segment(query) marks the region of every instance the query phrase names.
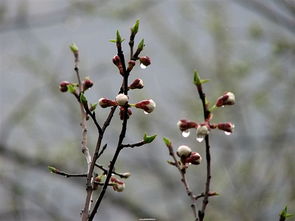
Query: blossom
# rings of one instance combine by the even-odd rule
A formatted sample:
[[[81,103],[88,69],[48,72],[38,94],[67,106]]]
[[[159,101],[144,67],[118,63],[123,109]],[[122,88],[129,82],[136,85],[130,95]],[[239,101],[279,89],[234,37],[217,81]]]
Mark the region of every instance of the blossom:
[[[231,92],[226,92],[224,95],[218,98],[215,105],[217,106],[215,107],[220,107],[226,105],[231,105],[235,104],[235,95]]]
[[[146,113],[150,113],[155,109],[156,105],[156,103],[151,99],[147,100],[144,100],[139,102],[134,105],[136,108],[143,109]]]

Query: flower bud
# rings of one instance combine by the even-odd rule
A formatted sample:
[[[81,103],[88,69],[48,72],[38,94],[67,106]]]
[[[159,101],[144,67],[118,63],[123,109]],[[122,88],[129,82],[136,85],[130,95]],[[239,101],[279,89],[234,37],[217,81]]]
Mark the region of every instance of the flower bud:
[[[215,103],[216,107],[220,107],[226,105],[231,105],[235,104],[235,96],[232,92],[228,92],[226,93],[222,96],[218,98],[216,104]]]
[[[82,83],[83,87],[83,91],[85,91],[93,86],[93,81],[88,78],[86,78]]]
[[[140,59],[140,63],[144,65],[145,66],[149,66],[151,63],[150,58],[148,56],[144,56],[139,58]]]
[[[118,104],[114,101],[104,98],[100,98],[98,102],[99,105],[103,108],[109,107],[112,106],[117,106]]]
[[[181,131],[185,131],[192,128],[197,128],[198,124],[194,122],[185,120],[179,120],[177,123],[177,125]]]
[[[128,63],[128,66],[127,71],[130,72],[132,70],[136,63],[134,60],[130,60]]]
[[[201,164],[200,163],[202,159],[202,158],[199,153],[195,152],[192,152],[189,157],[188,156],[185,160],[185,163],[187,163],[195,165]]]
[[[209,130],[210,130],[208,125],[204,124],[202,124],[198,126],[196,131],[197,135],[197,140],[198,142],[202,142],[204,140],[205,136],[207,136],[209,134]]]
[[[115,183],[113,186],[113,190],[117,192],[123,192],[125,188],[125,183],[121,184]]]
[[[128,96],[124,94],[120,93],[122,94],[118,94],[115,99],[118,104],[118,105],[123,106],[127,104],[128,102]]]
[[[113,183],[113,186],[112,186],[114,190],[114,191],[121,192],[125,189],[125,184],[124,182],[117,179],[116,177],[112,176],[110,181]]]
[[[121,120],[125,119],[124,118],[125,108],[124,107],[120,107],[120,110],[119,115]],[[129,119],[129,118],[132,114],[132,112],[130,108],[128,108],[127,111],[127,119]]]
[[[116,66],[121,65],[121,61],[119,56],[117,55],[115,55],[112,60],[113,62]]]
[[[66,81],[61,81],[63,82],[60,82],[59,86],[59,90],[62,92],[67,92],[68,91],[68,87],[66,86],[70,85],[70,82]]]
[[[142,89],[144,87],[143,80],[138,78],[139,79],[135,79],[131,85],[130,84],[129,89]]]
[[[121,173],[121,178],[127,179],[128,178],[132,175],[131,174],[130,172],[126,172],[122,174]]]
[[[144,100],[137,103],[135,105],[136,108],[143,109],[146,113],[150,113],[155,109],[156,105],[156,103],[151,99],[147,100]]]
[[[226,132],[231,133],[232,133],[235,126],[235,125],[230,122],[225,122],[227,123],[219,123],[217,126],[217,128]]]
[[[176,152],[179,157],[181,158],[185,158],[190,156],[192,151],[190,147],[183,145],[182,145],[178,147],[177,152]]]

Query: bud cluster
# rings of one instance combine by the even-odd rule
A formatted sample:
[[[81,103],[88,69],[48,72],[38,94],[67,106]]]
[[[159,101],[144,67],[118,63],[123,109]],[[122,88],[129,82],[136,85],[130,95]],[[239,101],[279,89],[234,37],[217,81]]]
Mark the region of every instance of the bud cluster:
[[[233,133],[234,128],[234,124],[230,122],[214,124],[211,124],[210,121],[212,120],[213,116],[210,112],[205,122],[201,123],[197,123],[195,122],[182,119],[177,122],[177,125],[183,136],[185,137],[189,136],[190,132],[188,131],[191,129],[196,129],[196,139],[198,142],[202,142],[207,135],[209,134],[211,129],[218,129],[224,131],[226,135],[231,135],[229,134]],[[233,105],[235,102],[235,95],[231,92],[227,92],[222,96],[217,99],[216,104],[212,107],[221,107],[227,105]]]
[[[202,158],[199,153],[195,152],[192,152],[191,148],[187,146],[183,145],[181,146],[179,146],[176,153],[180,158],[182,164],[186,167],[191,164],[196,165],[200,164]]]

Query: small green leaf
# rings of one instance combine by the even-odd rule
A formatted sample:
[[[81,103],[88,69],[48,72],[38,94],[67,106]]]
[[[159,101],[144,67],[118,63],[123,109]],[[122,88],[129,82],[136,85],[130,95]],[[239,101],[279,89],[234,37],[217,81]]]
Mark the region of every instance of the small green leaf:
[[[194,84],[197,85],[201,85],[202,84],[201,81],[199,74],[197,71],[194,71]]]
[[[201,79],[200,82],[202,84],[206,83],[210,81],[209,79]]]
[[[79,51],[78,46],[74,43],[73,43],[69,46],[70,48],[73,53],[77,53]]]
[[[89,109],[90,111],[94,111],[96,108],[98,103],[94,103],[96,104],[91,104]]]
[[[147,135],[145,132],[143,139],[145,143],[149,143],[153,142],[153,141],[156,137],[158,135],[148,136]]]
[[[118,42],[117,41],[113,39],[111,40],[109,40],[109,42],[114,43]]]
[[[51,166],[48,166],[48,170],[52,173],[56,173],[57,169]]]
[[[67,85],[68,90],[70,93],[74,93],[76,90],[76,85],[74,84],[71,84]]]
[[[85,93],[81,93],[80,96],[80,102],[83,104],[87,104],[87,99],[84,94]]]
[[[144,46],[145,46],[144,43],[144,39],[142,39],[138,45],[138,50],[143,50]]]
[[[163,137],[163,140],[167,147],[171,146],[172,143],[171,142],[168,138]]]
[[[291,214],[287,213],[287,206],[281,211],[280,216],[284,218],[289,218],[293,216],[293,214]]]
[[[131,29],[132,36],[133,34],[135,36],[137,34],[139,27],[139,20],[136,20],[136,22],[132,28]]]
[[[117,29],[116,36],[116,43],[121,43],[126,39],[122,39],[120,34],[118,30]]]

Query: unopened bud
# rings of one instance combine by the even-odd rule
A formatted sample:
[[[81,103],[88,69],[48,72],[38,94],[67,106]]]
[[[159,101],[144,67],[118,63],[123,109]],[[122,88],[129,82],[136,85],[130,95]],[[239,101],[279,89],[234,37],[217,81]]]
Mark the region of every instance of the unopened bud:
[[[121,120],[123,120],[125,115],[125,108],[121,106],[120,109],[119,115]],[[129,119],[129,118],[132,114],[132,112],[130,108],[128,108],[127,111],[127,119]]]
[[[118,104],[114,101],[104,98],[100,98],[98,102],[99,105],[103,108],[105,108],[113,106],[117,106]]]
[[[93,81],[88,78],[87,78],[83,81],[82,86],[83,84],[83,91],[85,91],[93,86]]]
[[[117,66],[121,64],[121,61],[119,56],[117,55],[115,56],[114,56],[112,60],[113,60],[113,63]]]
[[[149,57],[148,56],[144,56],[139,58],[140,59],[140,63],[144,65],[145,66],[149,66],[151,63],[151,61]]]
[[[124,94],[120,93],[122,94],[118,94],[115,99],[118,104],[118,105],[123,106],[127,104],[128,102],[128,96]]]
[[[136,64],[137,63],[133,60],[131,60],[128,62],[128,66],[127,71],[130,72]]]
[[[198,126],[196,131],[197,135],[196,141],[197,140],[198,142],[202,142],[207,135],[208,135],[210,130],[208,125],[206,124],[202,124]]]
[[[152,99],[148,99],[150,100],[144,100],[137,103],[135,105],[136,108],[143,109],[146,113],[150,113],[153,112],[154,108],[155,110],[156,104]]]
[[[129,178],[131,175],[131,173],[130,172],[126,172],[122,174],[121,173],[121,177],[125,179]]]
[[[197,128],[198,126],[198,124],[194,122],[185,120],[179,120],[177,123],[177,125],[181,131],[185,131],[192,128]]]
[[[117,192],[123,192],[125,188],[125,183],[121,184],[115,183],[113,186],[113,190]]]
[[[235,125],[230,122],[225,122],[227,123],[220,123],[217,125],[218,129],[231,133],[233,132]]]
[[[183,145],[182,145],[178,147],[177,151],[177,155],[181,158],[185,158],[190,156],[192,151],[190,147]]]
[[[201,164],[200,163],[202,159],[202,158],[199,153],[195,152],[192,152],[190,156],[185,159],[185,163],[187,163],[195,165]]]
[[[131,85],[130,84],[129,89],[142,89],[144,87],[143,80],[138,78],[139,79],[135,79]]]
[[[235,104],[235,96],[232,92],[228,92],[226,93],[222,96],[218,98],[216,104],[215,103],[216,107],[221,107],[225,105],[231,105]]]
[[[59,86],[59,90],[62,92],[67,92],[68,91],[68,87],[66,86],[70,85],[70,82],[66,81],[61,81],[63,82],[60,82]]]

